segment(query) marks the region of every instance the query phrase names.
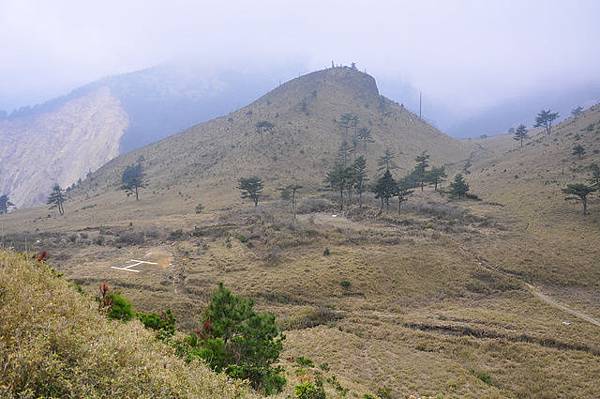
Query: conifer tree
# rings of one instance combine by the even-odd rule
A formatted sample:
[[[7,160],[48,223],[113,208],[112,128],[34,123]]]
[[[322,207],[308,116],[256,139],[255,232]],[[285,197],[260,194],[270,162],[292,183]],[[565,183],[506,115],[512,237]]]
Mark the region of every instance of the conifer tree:
[[[332,170],[327,173],[325,181],[328,186],[329,187],[334,190],[338,190],[340,195],[340,210],[343,210],[344,206],[344,192],[351,184],[352,170],[341,163],[337,162],[334,166]]]
[[[264,133],[272,133],[273,131],[275,126],[271,122],[263,120],[256,123],[255,128],[256,128],[256,132],[260,135],[262,140]]]
[[[559,113],[555,112],[551,112],[550,110],[541,110],[536,117],[536,121],[534,127],[543,127],[548,135],[552,134],[551,133],[552,125],[553,121],[559,117]]]
[[[337,162],[346,167],[348,166],[348,162],[349,162],[352,151],[352,148],[345,139],[342,141],[338,150],[337,158]]]
[[[358,195],[359,207],[362,208],[362,195],[365,190],[366,183],[368,180],[366,168],[367,168],[365,156],[359,156],[354,162],[352,166],[353,170],[353,187]]]
[[[290,202],[292,210],[293,218],[295,221],[296,217],[297,191],[303,188],[303,186],[296,184],[291,184],[287,186],[279,189],[281,192],[282,199],[288,200]]]
[[[569,195],[564,200],[574,200],[582,202],[583,214],[586,215],[587,213],[587,196],[592,192],[596,191],[596,188],[585,184],[579,183],[569,184],[568,183],[567,187],[562,189],[562,192]]]
[[[578,144],[573,147],[572,155],[574,155],[578,157],[578,159],[581,159],[583,155],[584,155],[586,151],[584,147],[580,144]]]
[[[416,164],[414,170],[414,176],[415,180],[419,183],[422,191],[423,191],[425,183],[427,180],[427,169],[429,166],[429,159],[430,157],[426,150],[422,152],[422,153],[415,158]]]
[[[9,200],[9,199],[8,195],[4,194],[0,196],[0,214],[7,214],[10,208],[11,207],[15,205]]]
[[[262,179],[256,176],[252,176],[247,178],[240,178],[238,187],[241,191],[241,198],[245,199],[250,198],[254,202],[254,206],[257,207],[260,197],[260,195],[264,189]]]
[[[378,179],[372,188],[372,190],[375,194],[375,199],[380,199],[381,203],[381,210],[383,210],[384,203],[388,209],[389,207],[389,199],[394,196],[397,191],[397,185],[391,174],[390,170],[386,170],[383,176]]]
[[[582,106],[578,106],[572,110],[571,113],[573,117],[577,117],[583,113],[583,108]]]
[[[184,342],[190,346],[189,356],[202,358],[212,370],[219,372],[223,372],[233,378],[248,380],[253,388],[269,395],[280,392],[286,381],[283,375],[283,368],[275,365],[283,348],[283,341],[285,337],[278,328],[274,315],[267,313],[259,313],[254,310],[254,304],[252,300],[240,297],[234,294],[220,283],[218,288],[200,319],[201,328]]]
[[[525,125],[521,124],[517,128],[514,133],[513,139],[520,142],[520,146],[522,149],[523,145],[523,141],[528,138],[528,131]]]
[[[383,156],[378,160],[378,171],[381,172],[390,171],[398,168],[394,161],[396,154],[388,148],[386,148],[386,149]]]
[[[345,113],[341,115],[340,120],[338,123],[340,127],[344,130],[344,139],[348,139],[348,132],[351,127],[353,127],[355,119],[356,118],[354,114],[350,113]]]
[[[454,180],[450,185],[450,196],[457,198],[462,198],[466,195],[469,190],[469,185],[466,183],[462,174],[457,174],[454,179]]]
[[[146,188],[145,174],[141,162],[130,165],[126,167],[122,174],[122,184],[121,189],[125,191],[128,196],[135,195],[137,201],[139,198],[139,188]]]
[[[407,201],[409,196],[415,191],[410,190],[411,186],[409,179],[403,178],[398,181],[396,187],[395,195],[398,199],[398,212],[400,215],[401,207],[402,203]]]
[[[600,190],[600,167],[597,163],[592,163],[589,167],[589,168],[591,172],[591,178],[589,179],[590,185],[596,189],[596,190]]]
[[[358,140],[363,143],[363,147],[366,154],[367,153],[368,145],[369,143],[373,143],[374,141],[371,134],[371,129],[370,129],[366,127],[363,127],[358,130]]]
[[[444,181],[447,176],[445,169],[445,167],[441,166],[443,167],[432,167],[432,168],[426,175],[426,181],[431,182],[429,183],[434,184],[434,191],[438,191],[438,185],[442,182]]]
[[[57,208],[60,215],[64,215],[64,205],[65,200],[64,191],[57,182],[53,187],[51,192],[47,200],[47,204],[50,205],[50,209]]]

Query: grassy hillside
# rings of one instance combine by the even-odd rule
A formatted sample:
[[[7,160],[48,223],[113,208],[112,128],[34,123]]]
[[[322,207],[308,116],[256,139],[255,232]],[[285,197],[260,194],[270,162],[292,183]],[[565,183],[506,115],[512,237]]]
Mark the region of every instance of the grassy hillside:
[[[92,293],[101,281],[120,289],[143,311],[174,310],[181,331],[196,329],[199,315],[219,281],[241,295],[254,299],[259,309],[273,312],[287,337],[281,362],[290,381],[302,381],[317,373],[323,373],[329,398],[356,397],[377,393],[401,398],[414,396],[485,398],[594,398],[598,392],[600,303],[597,296],[599,276],[595,261],[598,257],[597,207],[591,203],[592,214],[584,219],[575,206],[565,203],[559,190],[568,179],[549,184],[575,141],[584,142],[590,155],[575,163],[575,179],[584,179],[585,171],[577,167],[597,159],[595,134],[586,128],[599,119],[595,108],[576,121],[568,120],[549,137],[537,136],[521,151],[512,139],[504,137],[460,143],[445,136],[399,106],[380,97],[372,77],[347,68],[334,68],[301,77],[285,84],[243,109],[108,163],[73,192],[63,217],[42,207],[0,217],[3,234],[0,244],[21,249],[49,250],[51,259],[64,274]],[[387,146],[398,153],[396,176],[405,173],[421,150],[429,150],[434,165],[448,164],[450,175],[463,170],[480,201],[451,199],[428,187],[416,191],[397,213],[396,205],[378,215],[378,204],[371,194],[365,195],[365,208],[354,205],[340,213],[335,194],[322,190],[324,173],[332,164],[345,133],[337,122],[346,111],[360,116],[360,126],[370,127],[375,142],[357,150],[368,157],[370,177],[376,174],[376,160]],[[122,168],[139,160],[145,166],[149,184],[137,202],[117,189]],[[240,199],[235,180],[253,173],[265,177],[266,193],[258,207]],[[289,203],[279,198],[276,188],[292,180],[301,183],[297,221],[292,219]],[[275,129],[261,136],[254,128],[259,121],[270,121]],[[298,367],[299,356],[311,358],[313,366]],[[125,270],[136,259],[150,262]],[[193,210],[199,202],[206,206],[200,214]]]
[[[35,398],[44,397],[69,398],[206,398],[210,397],[229,398],[254,397],[246,389],[209,370],[202,364],[186,364],[174,355],[172,350],[157,340],[137,322],[125,324],[118,321],[110,321],[97,311],[97,303],[76,291],[73,286],[44,264],[14,253],[0,251],[0,360],[3,366],[0,372],[0,397]]]

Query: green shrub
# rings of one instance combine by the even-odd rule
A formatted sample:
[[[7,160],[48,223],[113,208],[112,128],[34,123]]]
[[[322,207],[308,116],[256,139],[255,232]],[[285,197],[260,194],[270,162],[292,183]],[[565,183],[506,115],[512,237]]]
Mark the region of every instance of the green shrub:
[[[254,389],[270,394],[280,392],[285,384],[285,379],[282,375],[283,368],[272,366],[278,359],[283,347],[282,342],[285,338],[280,332],[275,322],[275,317],[267,313],[256,313],[251,300],[234,295],[220,283],[201,319],[201,329],[186,339],[187,348],[182,351],[190,359],[197,357],[203,359],[214,371],[223,372],[234,378],[245,379],[249,380]]]
[[[324,256],[330,256],[331,253],[329,248],[327,247],[326,247],[323,253]]]
[[[478,379],[485,383],[489,385],[492,385],[492,380],[491,376],[487,373],[482,371],[479,371],[471,370],[475,375]]]
[[[392,399],[392,394],[390,389],[384,386],[384,387],[379,388],[377,391],[377,396],[381,399]]]
[[[340,286],[345,289],[349,289],[351,286],[351,282],[347,280],[344,280],[340,281]]]
[[[129,300],[120,294],[116,293],[108,293],[109,308],[107,314],[108,317],[116,320],[127,321],[131,320],[134,316],[134,312],[131,304]]]
[[[326,395],[321,381],[317,381],[316,383],[306,382],[299,384],[294,387],[294,394],[297,399],[325,399]]]
[[[296,358],[296,362],[299,366],[306,367],[310,367],[310,368],[314,367],[314,362],[310,359],[303,356],[298,356],[300,357]]]
[[[157,335],[159,339],[167,339],[171,337],[175,334],[175,318],[171,311],[172,310],[168,310],[161,314],[152,313],[148,313],[138,312],[137,315],[138,318],[146,328],[151,329],[157,331]]]

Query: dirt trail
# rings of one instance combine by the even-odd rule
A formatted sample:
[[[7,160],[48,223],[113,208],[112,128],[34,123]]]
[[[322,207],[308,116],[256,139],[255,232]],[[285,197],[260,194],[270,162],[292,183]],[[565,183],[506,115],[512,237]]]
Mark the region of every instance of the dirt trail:
[[[548,305],[594,325],[600,328],[600,320],[597,319],[581,311],[576,310],[545,294],[537,287],[528,283],[519,277],[502,270],[494,265],[492,265],[486,260],[471,250],[462,245],[458,242],[454,241],[461,251],[468,257],[476,260],[477,264],[483,268],[493,273],[499,274],[505,277],[516,279],[520,281],[527,289],[530,293],[541,301]],[[335,216],[327,213],[313,213],[311,214],[298,216],[303,220],[312,220],[315,224],[326,225],[337,227],[351,228],[357,230],[363,230],[374,227],[386,229],[382,226],[366,226],[365,224],[352,221],[341,214]]]
[[[535,296],[543,302],[557,309],[559,309],[576,317],[586,321],[596,326],[600,327],[600,320],[594,318],[580,311],[571,308],[563,304],[549,296],[543,293],[536,287],[528,283],[524,283],[528,290]]]
[[[516,275],[506,272],[495,266],[490,264],[484,259],[472,251],[457,243],[461,251],[477,261],[477,264],[483,268],[494,273],[502,275],[502,276],[519,280],[527,289],[530,293],[543,302],[548,305],[594,325],[600,328],[600,320],[597,319],[581,311],[576,310],[545,294],[537,287],[528,283]]]

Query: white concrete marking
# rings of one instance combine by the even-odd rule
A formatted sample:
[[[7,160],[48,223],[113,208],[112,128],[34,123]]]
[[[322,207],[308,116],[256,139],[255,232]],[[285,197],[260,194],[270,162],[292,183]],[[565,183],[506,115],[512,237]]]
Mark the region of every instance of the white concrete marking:
[[[132,264],[119,267],[112,266],[111,268],[118,270],[121,270],[133,272],[140,272],[140,270],[133,269],[133,267],[138,266],[142,264],[146,264],[157,265],[158,263],[140,260],[132,259],[131,260],[127,262],[133,262]]]

